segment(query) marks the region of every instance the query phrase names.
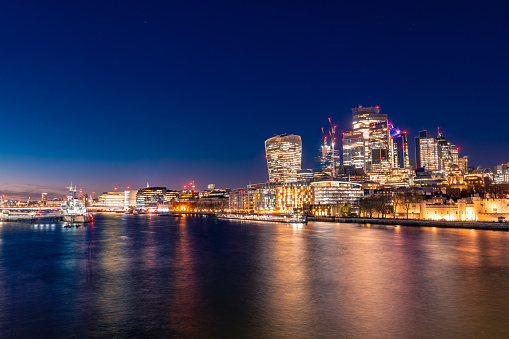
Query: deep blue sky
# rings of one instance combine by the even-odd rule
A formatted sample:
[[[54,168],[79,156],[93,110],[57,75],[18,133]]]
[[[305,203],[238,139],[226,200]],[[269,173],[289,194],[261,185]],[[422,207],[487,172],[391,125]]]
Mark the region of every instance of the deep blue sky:
[[[300,134],[304,143],[303,167],[310,167],[321,142],[321,128],[331,116],[341,132],[350,128],[352,107],[379,105],[397,127],[408,130],[411,150],[418,131],[424,128],[435,133],[439,125],[446,138],[460,147],[460,156],[469,155],[471,165],[487,167],[509,161],[508,108],[509,3],[505,1],[415,1],[275,2],[247,1],[228,2],[188,1],[177,2],[7,1],[0,3],[0,105],[2,133],[0,189],[3,193],[38,196],[42,190],[57,192],[72,179],[88,192],[111,190],[114,186],[139,188],[147,183],[178,189],[193,179],[201,190],[209,183],[232,188],[268,180],[263,146],[265,139],[280,133]]]

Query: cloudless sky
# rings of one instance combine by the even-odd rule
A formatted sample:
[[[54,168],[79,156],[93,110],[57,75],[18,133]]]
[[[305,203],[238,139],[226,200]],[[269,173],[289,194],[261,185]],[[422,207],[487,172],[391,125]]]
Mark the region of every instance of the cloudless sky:
[[[111,190],[115,187],[143,188],[148,180],[151,185],[179,189],[193,179],[202,190],[211,182],[222,188],[234,188],[268,180],[263,141],[277,134],[290,133],[301,135],[303,142],[303,168],[311,168],[321,142],[321,126],[326,127],[329,116],[337,123],[340,132],[351,128],[351,107],[379,105],[395,125],[408,132],[411,151],[419,129],[429,129],[435,136],[438,125],[447,140],[460,147],[460,156],[468,155],[471,165],[485,167],[509,162],[508,65],[509,2],[505,1],[290,1],[286,2],[242,1],[231,2],[187,1],[0,1],[0,103],[2,143],[0,150],[0,190],[2,194],[39,197],[42,191],[58,194],[72,179],[88,193]]]

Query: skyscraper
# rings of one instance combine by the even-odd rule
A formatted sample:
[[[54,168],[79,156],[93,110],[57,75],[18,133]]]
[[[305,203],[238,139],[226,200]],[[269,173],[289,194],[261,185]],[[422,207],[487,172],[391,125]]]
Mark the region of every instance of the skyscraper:
[[[468,157],[466,156],[463,157],[458,159],[458,165],[463,173],[463,174],[467,174],[469,173],[468,168]]]
[[[265,147],[269,178],[270,182],[280,183],[297,182],[297,170],[301,170],[302,148],[302,144],[301,137],[293,134],[282,134],[269,139],[265,141]]]
[[[393,150],[394,146],[391,138],[387,114],[380,114],[380,106],[368,107],[364,107],[360,106],[352,109],[352,130],[343,134],[343,163],[348,166],[353,166],[357,168],[362,168],[366,171],[380,171],[389,170],[393,164]]]
[[[438,172],[440,168],[438,153],[438,142],[429,131],[425,130],[419,132],[419,137],[415,137],[416,168],[423,168],[427,172]]]
[[[439,162],[439,167],[438,171],[445,174],[449,173],[450,169],[453,164],[453,161],[451,149],[451,144],[447,142],[443,134],[439,131],[436,138]]]

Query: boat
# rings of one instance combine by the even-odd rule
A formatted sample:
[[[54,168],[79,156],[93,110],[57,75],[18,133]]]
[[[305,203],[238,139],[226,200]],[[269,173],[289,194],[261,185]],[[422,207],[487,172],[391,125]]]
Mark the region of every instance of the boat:
[[[94,217],[89,213],[81,200],[77,199],[76,194],[76,186],[73,186],[71,182],[71,184],[68,188],[69,192],[65,201],[61,204],[60,209],[62,216],[63,221],[74,223],[87,223],[93,221]]]
[[[251,214],[229,213],[219,213],[216,218],[227,219],[245,220],[254,221],[276,222],[285,223],[307,223],[307,214],[300,214],[296,213],[292,214]]]
[[[155,214],[159,216],[165,216],[176,217],[176,216],[173,212],[169,211],[170,212],[156,212]]]

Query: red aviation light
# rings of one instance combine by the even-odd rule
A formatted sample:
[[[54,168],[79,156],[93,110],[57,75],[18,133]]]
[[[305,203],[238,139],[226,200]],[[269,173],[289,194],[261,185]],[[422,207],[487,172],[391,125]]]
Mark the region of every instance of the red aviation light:
[[[185,189],[188,187],[185,185],[182,187]]]
[[[459,147],[457,147],[456,150],[459,150]]]
[[[189,183],[190,187],[193,183],[191,182]]]
[[[118,190],[118,187],[114,187],[114,190]]]
[[[130,188],[130,186],[125,187],[129,190]]]

